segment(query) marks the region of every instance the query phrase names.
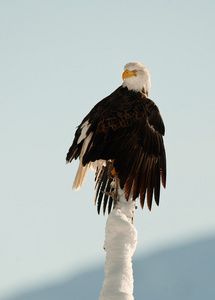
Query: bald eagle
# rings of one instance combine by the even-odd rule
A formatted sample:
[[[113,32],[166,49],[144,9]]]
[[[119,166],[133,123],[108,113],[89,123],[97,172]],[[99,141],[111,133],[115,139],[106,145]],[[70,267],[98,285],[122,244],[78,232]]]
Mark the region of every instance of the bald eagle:
[[[77,190],[81,188],[85,177],[90,167],[95,170],[96,189],[95,204],[97,200],[97,209],[99,214],[102,201],[103,199],[103,212],[104,214],[108,203],[108,214],[111,210],[113,201],[111,194],[115,177],[119,180],[121,189],[123,189],[126,199],[131,198],[134,200],[139,196],[142,209],[146,197],[149,210],[151,210],[152,202],[152,198],[159,206],[160,188],[160,182],[162,182],[164,189],[166,184],[166,157],[163,139],[165,129],[163,121],[157,106],[153,101],[148,98],[149,92],[151,86],[150,75],[147,68],[142,64],[138,62],[131,62],[126,64],[122,75],[123,81],[122,85],[111,94],[96,104],[83,120],[77,128],[73,142],[67,154],[66,161],[70,162],[74,159],[80,159],[78,170],[74,181],[73,188]]]

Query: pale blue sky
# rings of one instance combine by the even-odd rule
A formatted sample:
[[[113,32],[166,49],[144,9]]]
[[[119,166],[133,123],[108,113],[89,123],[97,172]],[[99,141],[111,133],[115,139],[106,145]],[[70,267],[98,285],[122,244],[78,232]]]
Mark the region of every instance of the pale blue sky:
[[[89,175],[83,189],[78,192],[72,191],[72,184],[78,164],[65,165],[65,155],[72,142],[75,128],[91,108],[120,85],[123,66],[130,61],[140,61],[149,68],[152,82],[150,97],[158,105],[166,126],[165,140],[168,166],[167,189],[161,193],[161,203],[159,209],[154,205],[151,213],[138,207],[135,216],[134,223],[138,231],[138,243],[135,255],[146,254],[159,249],[215,233],[214,143],[214,98],[215,42],[214,35],[215,21],[214,17],[215,1],[101,1],[59,1],[53,0],[23,1],[0,1],[0,55],[1,153],[0,266],[0,297],[10,292],[61,277],[71,273],[75,276],[80,270],[104,263],[105,257],[103,246],[106,217],[98,216],[93,205],[94,195],[93,172]]]

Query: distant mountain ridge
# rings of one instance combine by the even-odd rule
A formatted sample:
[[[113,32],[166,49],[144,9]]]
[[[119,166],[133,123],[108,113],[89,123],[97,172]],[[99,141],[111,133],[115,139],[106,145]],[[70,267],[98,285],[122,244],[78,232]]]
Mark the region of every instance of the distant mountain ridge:
[[[159,252],[147,257],[134,259],[133,265],[134,267],[134,297],[136,300],[140,299],[155,300],[210,300],[215,299],[215,237],[209,238]],[[104,266],[81,274],[76,277],[72,277],[60,282],[23,293],[13,297],[8,297],[1,300],[72,300],[94,300],[99,299],[99,295],[101,290],[104,277]]]

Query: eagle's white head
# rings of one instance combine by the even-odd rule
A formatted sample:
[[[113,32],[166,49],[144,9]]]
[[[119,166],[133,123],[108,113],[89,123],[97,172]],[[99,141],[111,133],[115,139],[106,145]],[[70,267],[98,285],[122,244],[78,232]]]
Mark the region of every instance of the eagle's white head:
[[[138,62],[128,62],[124,67],[124,71],[122,75],[123,81],[124,79],[122,86],[128,88],[128,90],[132,90],[136,92],[142,92],[147,96],[149,95],[149,91],[151,86],[150,75],[148,70],[142,63]]]

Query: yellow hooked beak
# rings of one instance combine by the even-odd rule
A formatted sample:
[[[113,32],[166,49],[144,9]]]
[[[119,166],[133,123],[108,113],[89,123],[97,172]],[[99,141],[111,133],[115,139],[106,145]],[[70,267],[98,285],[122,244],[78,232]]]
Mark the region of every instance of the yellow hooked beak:
[[[129,70],[125,70],[122,75],[122,79],[124,80],[126,78],[133,77],[131,76],[136,76],[136,70],[130,71]]]

